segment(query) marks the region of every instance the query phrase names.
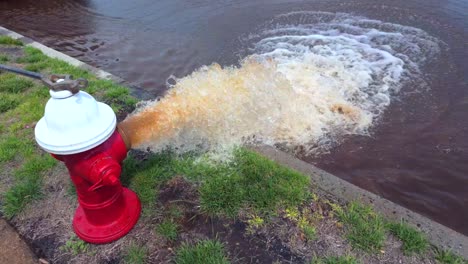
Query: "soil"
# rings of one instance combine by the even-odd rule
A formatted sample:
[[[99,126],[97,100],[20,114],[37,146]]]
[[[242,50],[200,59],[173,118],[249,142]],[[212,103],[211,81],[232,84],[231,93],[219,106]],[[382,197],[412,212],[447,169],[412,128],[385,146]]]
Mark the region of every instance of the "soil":
[[[18,234],[5,220],[0,218],[0,232],[2,235],[2,239],[0,239],[0,247],[1,251],[0,258],[0,263],[19,264],[27,264],[38,263],[38,260],[29,247],[21,238]]]
[[[308,241],[294,222],[279,211],[278,216],[265,219],[265,224],[258,228],[250,228],[245,217],[230,219],[207,216],[200,211],[197,185],[187,180],[182,176],[176,176],[158,188],[158,198],[154,205],[154,210],[150,216],[142,216],[136,226],[127,236],[113,243],[104,245],[90,245],[88,251],[78,254],[74,254],[61,248],[73,235],[71,223],[77,199],[66,192],[70,184],[66,170],[59,164],[54,172],[47,177],[44,199],[34,202],[21,214],[13,219],[12,223],[18,227],[18,231],[31,245],[37,255],[51,263],[123,263],[126,252],[131,244],[145,246],[147,250],[147,263],[172,263],[175,249],[184,243],[191,243],[204,239],[217,239],[223,243],[233,263],[305,263],[315,256],[327,256],[350,255],[356,256],[363,263],[434,263],[432,253],[421,256],[404,256],[401,251],[401,242],[390,236],[380,254],[368,254],[353,249],[346,240],[343,228],[336,220],[327,201],[338,202],[322,193],[319,200],[305,205],[311,212],[320,216],[315,224],[317,231],[316,239]],[[170,241],[160,236],[156,231],[156,225],[170,218],[179,225],[178,238],[174,241]],[[29,263],[27,262],[5,262],[0,263]],[[14,251],[15,258],[21,255]]]

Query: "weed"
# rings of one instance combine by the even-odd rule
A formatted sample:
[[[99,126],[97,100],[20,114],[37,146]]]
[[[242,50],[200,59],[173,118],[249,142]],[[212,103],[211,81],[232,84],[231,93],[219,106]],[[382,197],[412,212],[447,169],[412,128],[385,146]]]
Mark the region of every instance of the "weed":
[[[180,247],[176,252],[175,261],[176,264],[226,264],[230,263],[228,259],[225,254],[224,246],[220,242],[216,241],[208,240],[198,242],[196,245],[191,245],[185,244]]]
[[[131,244],[128,248],[124,257],[124,259],[125,263],[130,264],[141,264],[145,263],[147,256],[147,250],[145,247],[136,245],[137,244]]]
[[[72,236],[65,244],[59,248],[63,251],[69,252],[75,256],[76,255],[87,252],[89,248],[89,244],[87,243],[75,236]]]
[[[256,231],[255,230],[263,226],[264,224],[264,219],[256,215],[252,215],[252,217],[246,221],[248,225],[246,230],[247,232],[248,233],[252,234]]]
[[[285,216],[286,218],[291,220],[292,221],[297,222],[299,219],[300,212],[299,211],[297,208],[288,208],[286,209],[285,210]]]
[[[264,223],[264,219],[258,216],[254,215],[252,218],[247,221],[248,224],[254,228],[258,228],[262,226]]]
[[[435,249],[435,258],[438,263],[443,264],[468,264],[468,261],[464,260],[461,256],[459,256],[448,250]]]
[[[312,259],[311,264],[357,264],[359,263],[354,257],[350,256],[341,256],[337,257],[333,256],[333,257],[320,258],[316,258]]]
[[[177,229],[178,229],[177,225],[171,221],[170,220],[166,220],[164,221],[158,225],[156,229],[157,233],[166,239],[170,241],[172,241],[176,240],[178,233]]]
[[[315,240],[317,236],[317,232],[315,227],[310,225],[305,225],[301,227],[301,229],[304,234],[305,238],[309,241]]]
[[[418,231],[414,228],[403,222],[398,223],[389,223],[387,226],[391,233],[401,240],[403,244],[402,249],[405,254],[420,253],[424,252],[428,248],[428,243],[426,239],[421,232]]]
[[[0,44],[5,45],[10,45],[21,46],[24,44],[21,41],[8,36],[0,36]]]
[[[362,205],[356,202],[352,202],[345,208],[337,207],[335,208],[338,218],[347,226],[347,237],[353,247],[361,249],[369,252],[372,251],[376,251],[382,248],[385,237],[385,227],[384,222],[381,216],[375,213],[371,207]]]

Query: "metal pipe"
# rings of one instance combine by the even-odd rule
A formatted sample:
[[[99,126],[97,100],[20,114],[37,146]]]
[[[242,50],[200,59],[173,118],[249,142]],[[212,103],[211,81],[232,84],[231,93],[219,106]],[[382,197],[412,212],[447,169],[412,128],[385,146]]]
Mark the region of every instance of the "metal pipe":
[[[22,69],[0,64],[0,70],[6,71],[22,75],[28,77],[40,80],[42,80],[43,76],[42,74],[34,72],[28,71]]]

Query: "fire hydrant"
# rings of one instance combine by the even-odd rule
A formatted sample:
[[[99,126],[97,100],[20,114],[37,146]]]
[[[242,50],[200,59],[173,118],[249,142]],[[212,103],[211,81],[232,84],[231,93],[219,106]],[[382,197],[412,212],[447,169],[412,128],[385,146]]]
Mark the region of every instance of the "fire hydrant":
[[[58,76],[49,83],[51,98],[46,105],[44,117],[40,119],[35,128],[35,135],[38,145],[57,159],[65,163],[76,189],[79,204],[73,219],[73,228],[78,237],[87,242],[99,244],[112,242],[127,234],[137,222],[141,211],[141,204],[136,194],[121,185],[120,178],[122,161],[126,158],[130,145],[123,131],[117,128],[117,123],[115,114],[109,106],[96,100],[89,94],[78,89],[87,86],[83,80],[73,80],[66,76]]]

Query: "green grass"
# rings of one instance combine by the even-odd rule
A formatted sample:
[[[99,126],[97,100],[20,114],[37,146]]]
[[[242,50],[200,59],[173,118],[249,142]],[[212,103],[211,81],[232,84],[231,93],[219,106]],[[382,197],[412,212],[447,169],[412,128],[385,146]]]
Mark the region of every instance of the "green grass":
[[[20,104],[20,100],[17,96],[10,94],[0,93],[0,113],[3,113],[15,108]]]
[[[459,256],[448,250],[444,250],[436,249],[434,253],[435,253],[435,258],[437,262],[437,263],[444,264],[468,264],[468,261],[463,259],[461,256]]]
[[[50,169],[56,165],[57,161],[49,155],[45,153],[42,155],[36,155],[30,159],[25,162],[19,169],[15,171],[15,175],[16,177],[21,179],[30,177],[34,175],[39,175],[45,172]]]
[[[307,240],[311,241],[316,239],[317,237],[317,231],[315,227],[310,225],[306,225],[301,228]]]
[[[12,160],[15,156],[22,155],[28,155],[32,154],[33,150],[33,146],[31,142],[27,140],[21,139],[15,136],[10,135],[5,138],[0,138],[0,162],[3,162]]]
[[[41,198],[41,182],[35,177],[29,180],[18,182],[5,193],[3,198],[4,202],[3,208],[3,212],[6,218],[11,218],[22,210],[30,201],[35,200]]]
[[[76,255],[87,252],[89,248],[89,244],[87,243],[75,236],[73,236],[68,240],[66,241],[65,245],[64,245],[59,248],[63,251],[69,252],[73,255]]]
[[[268,159],[252,151],[244,149],[239,149],[235,154],[233,164],[229,167],[221,167],[217,174],[211,174],[200,188],[201,207],[207,214],[222,214],[231,217],[235,217],[241,208],[249,208],[256,214],[267,214],[274,213],[280,206],[289,207],[294,207],[299,205],[309,197],[308,188],[310,182],[308,177],[290,169],[279,165]]]
[[[8,56],[1,54],[0,55],[0,63],[4,63],[9,61],[9,60]]]
[[[370,206],[365,206],[356,202],[352,202],[345,208],[335,208],[338,218],[346,225],[346,236],[353,247],[369,252],[376,252],[382,248],[385,238],[385,226],[383,218],[379,214],[375,213]]]
[[[360,263],[354,257],[350,256],[340,256],[338,257],[334,256],[332,257],[320,258],[316,258],[312,259],[311,264],[356,264]]]
[[[35,156],[24,163],[19,169],[15,171],[15,176],[16,180],[14,185],[4,194],[3,200],[3,213],[9,219],[18,213],[30,202],[42,197],[42,191],[41,191],[43,175],[46,171],[52,168],[57,162],[46,153],[44,156]]]
[[[223,163],[213,164],[203,159],[203,155],[194,153],[178,156],[170,151],[165,151],[152,155],[145,162],[137,162],[131,155],[124,163],[122,182],[134,190],[139,196],[143,206],[144,215],[149,215],[153,213],[157,197],[158,187],[167,180],[176,175],[185,175],[188,179],[201,182],[200,193],[200,202],[202,211],[212,215],[225,215],[231,217],[235,217],[241,208],[249,209],[258,214],[273,213],[281,206],[296,206],[302,203],[309,195],[308,191],[309,181],[308,177],[273,162],[252,151],[244,149],[238,149],[235,154],[233,161],[228,164]]]
[[[177,224],[169,220],[165,220],[156,227],[156,230],[159,235],[170,241],[173,241],[177,239],[178,234],[178,230]]]
[[[21,46],[24,44],[19,40],[17,40],[8,36],[0,36],[0,44],[3,45],[10,45]]]
[[[16,75],[9,73],[3,73],[5,74],[0,74],[0,92],[13,93],[21,93],[25,91],[27,89],[33,86],[34,84],[30,79],[26,79],[26,77],[20,77]]]
[[[135,244],[131,244],[127,249],[124,258],[125,263],[130,264],[144,264],[146,260],[147,256],[147,249],[143,246],[139,246]]]
[[[225,254],[224,246],[220,242],[208,240],[198,242],[196,245],[192,245],[184,244],[177,250],[174,263],[179,264],[226,264],[230,263],[228,259]]]
[[[426,239],[423,234],[414,228],[403,222],[398,223],[389,223],[387,226],[391,233],[403,242],[402,249],[405,254],[421,253],[425,252],[428,247],[428,243]]]
[[[137,193],[142,204],[143,215],[148,216],[154,214],[154,208],[156,203],[158,188],[165,181],[171,178],[175,173],[173,170],[171,165],[174,161],[174,155],[169,152],[162,152],[150,156],[147,160],[140,162],[136,161],[134,157],[131,154],[124,162],[123,170],[121,179],[123,184],[128,186]]]

